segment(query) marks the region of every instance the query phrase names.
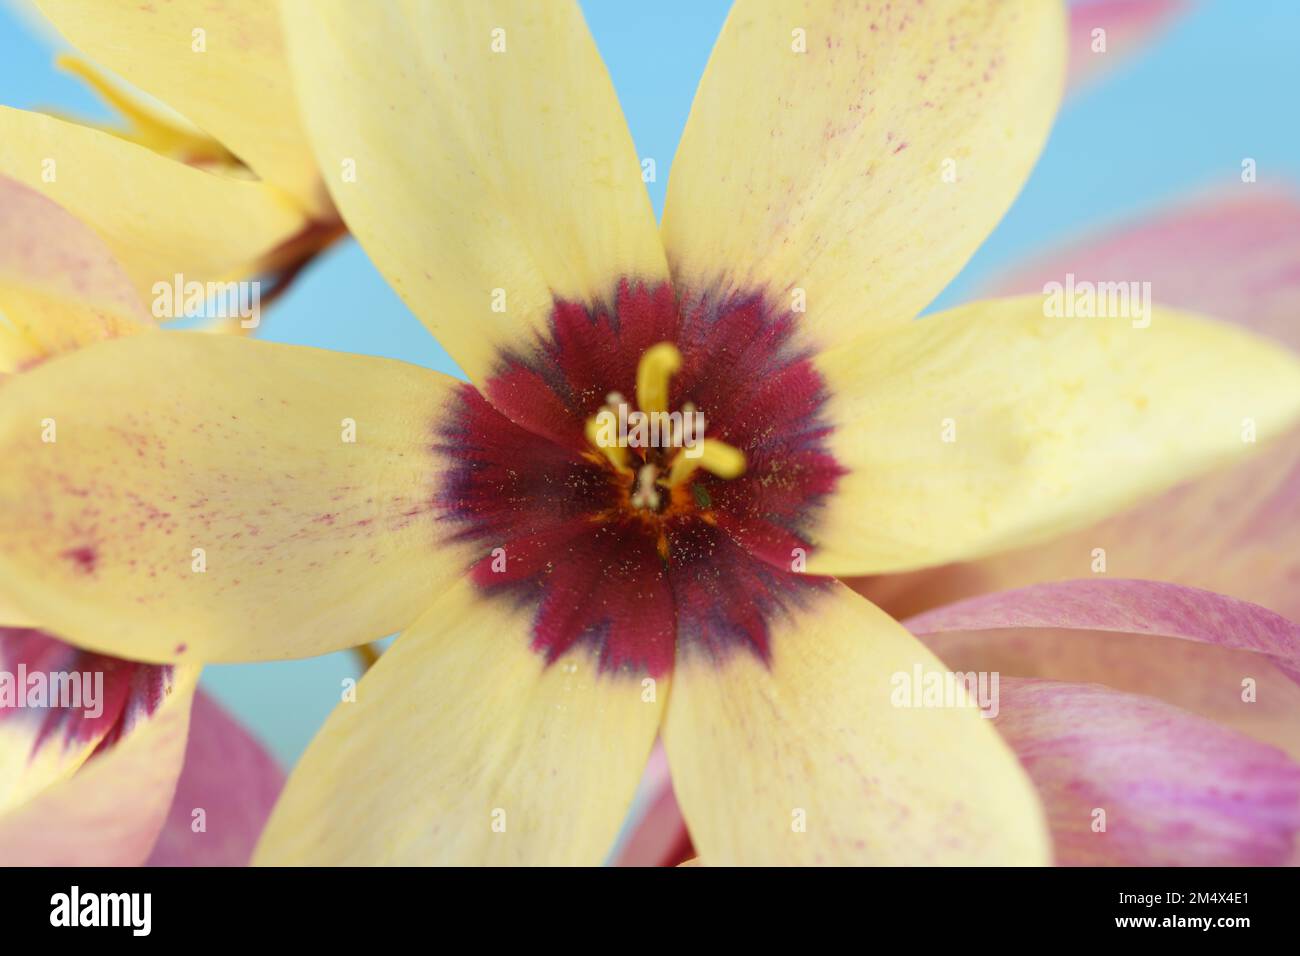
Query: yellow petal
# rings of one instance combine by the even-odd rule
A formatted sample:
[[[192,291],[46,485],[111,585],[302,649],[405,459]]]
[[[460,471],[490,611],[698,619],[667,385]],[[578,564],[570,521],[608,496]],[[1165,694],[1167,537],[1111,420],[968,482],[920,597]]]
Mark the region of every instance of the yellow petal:
[[[171,283],[177,273],[188,281],[208,282],[247,272],[249,264],[303,228],[303,214],[279,191],[262,183],[217,176],[180,163],[108,133],[32,112],[0,107],[0,173],[41,192],[92,228],[102,237],[132,280],[144,302],[152,302],[155,282]]]
[[[1269,608],[1293,620],[1300,620],[1296,540],[1300,526],[1300,427],[1293,428],[1231,466],[1188,481],[1097,524],[1022,550],[994,555],[973,563],[860,580],[851,585],[899,618],[971,596],[1049,581],[1093,576],[1099,569],[1094,549],[1104,549],[1108,577],[1162,580],[1232,595]],[[1275,188],[1262,192],[1229,188],[1220,194],[1181,203],[1142,220],[1044,254],[989,285],[1006,295],[1035,290],[1072,272],[1077,281],[1140,276],[1168,303],[1234,322],[1300,351],[1300,270],[1300,200],[1292,190]]]
[[[355,702],[340,704],[293,772],[255,855],[256,864],[339,864],[598,864],[609,854],[653,745],[668,682],[661,678],[651,697],[639,674],[599,672],[595,657],[572,651],[549,665],[530,646],[531,613],[506,601],[484,598],[467,579],[452,589],[395,642],[357,686]]]
[[[253,660],[313,655],[378,638],[407,626],[464,567],[439,524],[436,497],[445,461],[437,445],[437,424],[457,383],[437,373],[392,361],[199,333],[158,332],[101,343],[49,362],[5,383],[0,413],[0,580],[17,608],[78,645],[138,659]]]
[[[65,54],[56,58],[56,64],[84,81],[108,104],[120,114],[121,120],[109,124],[85,123],[188,164],[212,168],[231,175],[245,174],[250,179],[254,175],[221,144],[177,114],[165,112],[161,106],[147,101],[140,95],[126,89],[103,70],[81,58]],[[77,118],[53,112],[59,118],[77,122]]]
[[[75,47],[171,107],[218,140],[267,181],[290,192],[308,211],[320,212],[323,197],[315,165],[298,117],[276,4],[257,0],[176,0],[163,4],[105,4],[91,0],[36,0],[41,11]]]
[[[7,598],[0,593],[0,627],[25,628],[34,627],[36,622],[29,616],[20,610]]]
[[[1294,427],[1226,468],[1213,470],[1088,526],[1018,550],[1000,552],[969,563],[927,568],[906,574],[866,577],[846,582],[900,619],[975,595],[1009,590],[1040,582],[1067,580],[1097,574],[1100,548],[1104,551],[1106,575],[1113,578],[1161,580],[1215,591],[1262,605],[1294,620],[1300,618],[1300,596],[1295,587],[1296,529],[1300,524],[1300,427]]]
[[[0,207],[6,212],[0,219],[0,329],[13,345],[12,359],[0,365],[0,372],[9,371],[99,339],[144,330],[152,325],[130,281],[100,238],[77,219],[37,191],[0,176]]]
[[[0,306],[0,382],[4,376],[34,365],[45,357],[41,349],[25,337],[8,319],[2,306]]]
[[[993,727],[975,707],[900,706],[898,674],[909,681],[943,673],[943,665],[896,622],[839,583],[833,583],[802,608],[775,624],[770,662],[743,651],[721,661],[687,647],[680,647],[663,731],[675,791],[697,851],[712,865],[759,864],[1034,864],[1048,862],[1048,843],[1042,812],[1028,778]]]
[[[494,3],[462,2],[359,4],[344,0],[286,3],[286,32],[306,125],[335,204],[376,265],[472,379],[481,382],[507,344],[522,350],[535,348],[532,331],[545,325],[555,296],[586,301],[611,301],[619,275],[661,279],[667,271],[635,151],[607,74],[575,3],[567,1]]]
[[[896,4],[853,12],[830,0],[773,3],[739,1],[733,6],[700,85],[671,173],[662,230],[675,284],[682,295],[730,288],[766,290],[782,308],[806,306],[805,327],[823,344],[910,320],[948,283],[997,223],[1022,185],[1045,140],[1062,89],[1065,61],[1065,16],[1056,0],[996,4],[975,0]]]
[[[1282,348],[1223,323],[1155,306],[1145,318],[1047,317],[1043,295],[978,302],[921,320],[864,344],[831,351],[817,358],[832,397],[830,450],[847,471],[812,534],[814,549],[807,566],[819,573],[850,574],[905,570],[1028,545],[1087,525],[1201,470],[1244,457],[1300,416],[1300,364]]]
[[[166,819],[184,757],[191,705],[199,674],[198,667],[179,667],[173,671],[163,701],[148,718],[142,718],[124,732],[124,737],[65,780],[50,787],[0,819],[0,856],[8,866],[132,866],[144,863]]]

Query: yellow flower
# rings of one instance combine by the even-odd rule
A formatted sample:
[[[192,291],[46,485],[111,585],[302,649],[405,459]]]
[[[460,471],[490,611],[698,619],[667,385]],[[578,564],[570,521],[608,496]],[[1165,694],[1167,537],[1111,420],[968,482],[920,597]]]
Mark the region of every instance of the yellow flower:
[[[50,197],[101,235],[147,304],[156,283],[225,281],[267,275],[277,283],[294,276],[304,263],[344,233],[298,120],[276,4],[255,0],[234,0],[216,4],[195,0],[161,3],[104,4],[91,0],[38,0],[37,6],[73,45],[99,65],[66,55],[61,63],[88,82],[122,114],[126,127],[112,130],[36,112],[0,107],[0,173]],[[132,95],[100,69],[105,66],[176,111],[173,116]]]
[[[43,366],[7,385],[0,410],[0,586],[17,609],[90,648],[157,661],[259,660],[316,654],[404,631],[323,728],[291,778],[258,852],[262,862],[599,862],[610,849],[657,733],[662,732],[682,810],[702,859],[726,862],[1039,863],[1049,856],[1041,807],[1018,761],[976,709],[895,707],[891,677],[942,668],[898,623],[830,576],[917,568],[999,551],[1063,533],[1242,450],[1242,419],[1266,437],[1300,416],[1300,366],[1283,351],[1228,326],[1157,307],[1144,320],[1050,317],[1040,296],[981,302],[912,322],[966,261],[1011,202],[1045,140],[1063,79],[1065,14],[1057,3],[952,2],[851,11],[833,2],[739,3],[731,13],[702,82],[672,172],[663,227],[657,228],[613,89],[572,3],[352,3],[287,3],[285,35],[307,132],[326,178],[337,207],[384,274],[468,374],[472,387],[403,363],[242,340],[159,334],[107,342]],[[657,443],[592,441],[601,411],[681,414]],[[703,445],[686,443],[685,413],[704,416]],[[58,445],[41,444],[36,421],[59,421]]]

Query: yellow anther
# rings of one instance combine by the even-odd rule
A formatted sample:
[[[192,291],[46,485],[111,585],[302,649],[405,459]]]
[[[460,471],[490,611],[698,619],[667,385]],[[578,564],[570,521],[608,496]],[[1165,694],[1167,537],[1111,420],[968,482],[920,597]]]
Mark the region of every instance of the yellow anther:
[[[681,366],[681,354],[671,342],[661,342],[646,350],[639,361],[636,384],[636,396],[639,409],[646,414],[668,411],[669,383],[671,377]]]
[[[743,452],[723,442],[713,439],[704,439],[699,447],[699,454],[695,457],[688,457],[689,448],[682,450],[673,460],[668,480],[669,485],[675,486],[684,482],[700,467],[723,479],[734,479],[743,474],[746,466],[746,460]]]
[[[602,418],[603,412],[585,420],[585,434],[590,444],[608,459],[617,470],[631,473],[631,469],[628,465],[628,453],[626,448],[619,444],[616,426],[612,426],[608,416]]]

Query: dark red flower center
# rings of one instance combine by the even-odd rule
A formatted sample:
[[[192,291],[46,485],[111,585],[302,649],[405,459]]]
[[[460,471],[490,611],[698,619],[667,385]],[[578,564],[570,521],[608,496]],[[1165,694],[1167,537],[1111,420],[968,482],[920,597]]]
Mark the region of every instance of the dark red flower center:
[[[532,646],[550,661],[579,646],[597,654],[602,669],[659,675],[670,669],[675,651],[721,657],[742,647],[768,658],[773,617],[790,610],[826,581],[802,573],[811,522],[842,471],[827,450],[826,389],[809,356],[795,342],[796,317],[758,294],[706,294],[678,302],[671,285],[622,281],[612,305],[556,301],[547,332],[530,351],[506,351],[483,394],[467,385],[439,436],[438,447],[455,463],[438,494],[441,513],[458,525],[456,536],[484,548],[471,577],[484,591],[534,608]]]

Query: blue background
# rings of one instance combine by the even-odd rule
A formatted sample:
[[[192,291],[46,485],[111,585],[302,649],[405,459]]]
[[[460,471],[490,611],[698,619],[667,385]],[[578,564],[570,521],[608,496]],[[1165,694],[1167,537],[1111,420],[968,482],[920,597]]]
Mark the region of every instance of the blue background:
[[[1300,0],[1219,0],[1199,4],[1148,50],[1067,102],[1032,178],[1003,223],[934,307],[960,302],[991,274],[1021,257],[1108,222],[1125,219],[1192,191],[1239,184],[1242,157],[1257,160],[1259,183],[1300,182],[1300,53]],[[729,4],[724,0],[588,0],[583,4],[592,32],[610,70],[640,155],[656,159],[657,181],[648,186],[657,211],[661,211],[671,161],[699,79]],[[276,308],[263,328],[268,339],[398,358],[454,373],[456,367],[376,273],[363,252],[349,241],[311,269]],[[213,667],[205,671],[204,684],[257,730],[286,764],[296,758],[339,698],[340,680],[358,672],[348,653],[304,661]],[[0,0],[0,103],[106,119],[102,105],[76,81],[51,66],[54,37],[42,35]]]

